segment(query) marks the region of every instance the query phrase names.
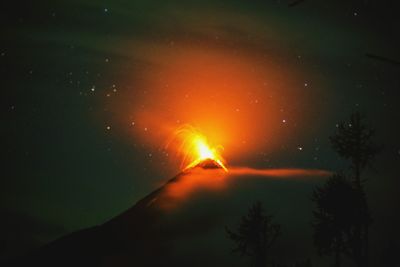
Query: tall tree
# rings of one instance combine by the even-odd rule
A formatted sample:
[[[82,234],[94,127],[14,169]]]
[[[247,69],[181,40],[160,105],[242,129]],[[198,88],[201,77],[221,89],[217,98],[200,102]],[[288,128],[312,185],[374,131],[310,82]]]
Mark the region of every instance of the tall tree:
[[[334,255],[334,266],[340,267],[343,254],[349,255],[352,236],[357,216],[353,211],[358,209],[359,196],[358,192],[349,180],[342,174],[335,174],[329,178],[325,184],[314,189],[312,196],[312,201],[316,204],[316,208],[313,213],[314,219],[312,225],[314,229],[314,242],[320,255]]]
[[[373,141],[373,139],[375,132],[373,129],[367,127],[363,120],[363,118],[359,112],[352,113],[348,122],[340,122],[337,126],[337,131],[330,139],[333,148],[340,156],[350,161],[352,165],[350,165],[354,175],[354,180],[355,186],[361,188],[362,185],[361,180],[361,173],[367,166],[371,166],[373,160],[380,149]]]
[[[357,224],[354,230],[352,241],[352,255],[358,266],[368,266],[368,236],[369,226],[371,222],[370,216],[365,194],[362,183],[361,175],[365,168],[371,165],[376,155],[381,149],[374,143],[373,139],[375,131],[372,129],[367,127],[364,122],[363,118],[359,112],[355,112],[350,116],[350,120],[347,122],[342,122],[337,125],[337,131],[330,139],[333,149],[338,153],[340,157],[344,158],[350,161],[350,166],[352,171],[352,175],[355,188],[358,190],[358,201],[359,206],[355,212],[359,217],[357,220]]]
[[[230,230],[225,228],[229,238],[234,241],[237,245],[233,252],[237,252],[244,256],[249,256],[251,259],[251,266],[257,267],[262,266],[266,266],[268,258],[268,253],[270,249],[274,244],[277,238],[281,233],[281,228],[279,224],[273,223],[273,216],[264,214],[261,202],[257,202],[250,207],[247,215],[243,216],[239,226],[236,232]]]

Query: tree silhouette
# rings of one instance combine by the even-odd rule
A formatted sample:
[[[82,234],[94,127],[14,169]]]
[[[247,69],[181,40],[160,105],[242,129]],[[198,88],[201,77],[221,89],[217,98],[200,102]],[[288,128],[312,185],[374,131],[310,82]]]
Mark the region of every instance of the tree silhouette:
[[[271,215],[264,215],[262,204],[258,201],[250,207],[247,215],[243,216],[237,231],[237,233],[225,228],[229,238],[234,241],[238,246],[232,252],[238,252],[242,256],[249,256],[251,259],[251,266],[257,267],[266,265],[268,257],[268,252],[275,242],[277,238],[281,233],[281,228],[279,224],[273,223]]]
[[[364,210],[360,209],[361,202],[364,202],[363,197],[353,185],[350,180],[346,178],[343,174],[335,174],[329,178],[325,184],[316,188],[313,192],[312,197],[312,201],[316,203],[316,208],[313,213],[314,217],[313,223],[314,233],[314,242],[320,255],[334,255],[335,266],[339,267],[341,264],[341,258],[343,254],[350,255],[356,227],[357,227],[359,218],[367,220],[369,215]],[[358,214],[361,210],[366,214]]]
[[[342,122],[337,125],[337,131],[330,139],[333,148],[341,157],[350,161],[350,165],[352,172],[353,183],[358,195],[355,214],[360,216],[354,219],[356,223],[350,244],[351,255],[358,266],[368,266],[368,232],[371,221],[365,193],[362,184],[361,175],[365,168],[371,165],[374,158],[381,149],[373,142],[374,130],[367,127],[364,122],[362,117],[359,112],[355,112],[350,117],[349,122]]]
[[[330,139],[333,149],[338,153],[340,157],[350,160],[352,169],[354,176],[354,182],[356,186],[361,188],[361,173],[367,166],[371,166],[373,159],[380,150],[380,148],[373,142],[374,130],[369,128],[365,125],[362,117],[359,112],[352,113],[348,122],[340,122],[337,126],[337,131]]]

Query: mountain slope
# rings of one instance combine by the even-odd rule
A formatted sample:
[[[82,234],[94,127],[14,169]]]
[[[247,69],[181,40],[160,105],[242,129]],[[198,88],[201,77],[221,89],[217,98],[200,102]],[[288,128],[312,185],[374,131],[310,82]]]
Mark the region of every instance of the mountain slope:
[[[184,200],[184,193],[192,184],[191,179],[202,179],[207,172],[221,171],[221,167],[212,160],[205,160],[194,167],[183,172],[171,179],[161,187],[144,197],[128,210],[101,225],[74,232],[46,245],[25,258],[14,262],[11,266],[25,266],[33,264],[37,266],[164,266],[168,260],[168,254],[169,241],[179,234],[179,226],[169,225],[165,219],[172,208]]]

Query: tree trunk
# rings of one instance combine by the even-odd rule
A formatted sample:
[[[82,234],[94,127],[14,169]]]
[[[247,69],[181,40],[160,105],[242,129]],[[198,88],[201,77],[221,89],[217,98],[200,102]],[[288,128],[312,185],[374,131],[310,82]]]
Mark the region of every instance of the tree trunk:
[[[367,267],[368,267],[369,257],[369,226],[370,225],[366,224],[365,229],[364,252],[364,266]]]
[[[360,165],[357,160],[356,162],[355,160],[354,167],[355,181],[355,185],[356,189],[361,190],[362,186],[361,183],[360,172],[361,174],[360,169]]]
[[[360,217],[359,217],[356,222],[354,233],[354,238],[355,238],[353,246],[354,259],[357,267],[364,267],[364,249],[363,226],[363,222],[362,222]],[[355,187],[358,192],[359,209],[363,208],[362,207],[362,203],[361,202],[362,198],[363,190],[361,183],[360,172],[360,166],[359,161],[357,158],[354,163]],[[361,216],[362,212],[361,209],[358,214]]]
[[[258,252],[254,255],[253,264],[251,264],[255,267],[265,267],[266,265],[266,253],[261,251]]]
[[[335,252],[335,261],[334,266],[336,267],[340,267],[341,265],[341,257],[339,249],[338,248]]]

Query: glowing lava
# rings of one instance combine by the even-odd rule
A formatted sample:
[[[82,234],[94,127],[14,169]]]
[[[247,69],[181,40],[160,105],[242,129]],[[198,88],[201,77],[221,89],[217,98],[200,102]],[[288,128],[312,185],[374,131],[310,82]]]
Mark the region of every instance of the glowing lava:
[[[201,162],[206,160],[209,159],[213,160],[221,167],[227,172],[228,171],[226,167],[222,162],[222,158],[216,150],[216,149],[212,148],[208,145],[205,139],[200,136],[196,136],[192,142],[194,143],[195,150],[198,155],[198,158],[191,162],[185,169],[187,169],[195,166]]]
[[[214,147],[209,144],[206,137],[202,134],[195,128],[189,125],[186,125],[181,127],[176,131],[174,136],[172,142],[177,141],[180,142],[178,152],[184,156],[182,163],[182,166],[186,165],[182,170],[186,170],[193,167],[206,160],[213,160],[216,164],[227,172],[228,170],[224,163],[225,161],[220,154],[220,151],[223,150],[223,146],[218,146]],[[168,146],[171,142],[171,140],[168,144]]]

